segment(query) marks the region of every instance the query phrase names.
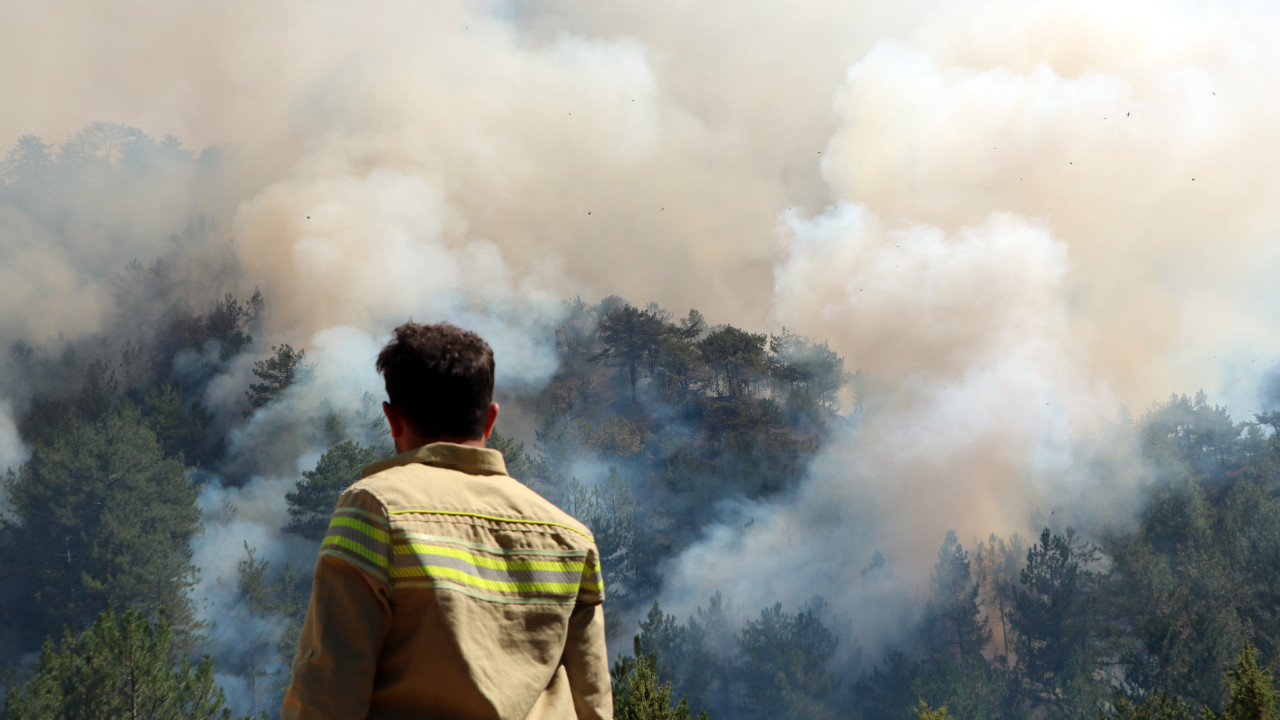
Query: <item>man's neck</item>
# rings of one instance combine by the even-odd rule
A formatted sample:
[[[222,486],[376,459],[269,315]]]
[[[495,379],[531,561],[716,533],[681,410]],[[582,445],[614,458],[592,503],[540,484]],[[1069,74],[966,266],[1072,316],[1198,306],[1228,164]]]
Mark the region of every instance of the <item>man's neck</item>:
[[[486,438],[457,438],[436,436],[432,437],[422,437],[414,435],[395,439],[396,453],[402,453],[411,451],[432,443],[444,442],[482,448],[486,447]]]

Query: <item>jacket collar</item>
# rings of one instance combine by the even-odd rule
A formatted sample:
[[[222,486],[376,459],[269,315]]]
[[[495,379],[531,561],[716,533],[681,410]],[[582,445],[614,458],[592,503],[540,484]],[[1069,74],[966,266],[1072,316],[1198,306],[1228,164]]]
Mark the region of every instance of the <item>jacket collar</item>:
[[[413,449],[387,459],[366,466],[362,471],[361,478],[395,467],[417,463],[452,469],[475,475],[507,475],[505,462],[501,453],[497,450],[443,442],[435,442]]]

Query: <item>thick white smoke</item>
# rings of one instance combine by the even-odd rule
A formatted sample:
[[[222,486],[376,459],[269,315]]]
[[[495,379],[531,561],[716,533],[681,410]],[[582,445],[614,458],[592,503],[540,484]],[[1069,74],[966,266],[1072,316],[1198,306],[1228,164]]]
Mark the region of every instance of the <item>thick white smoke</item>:
[[[1094,529],[1129,520],[1147,475],[1122,440],[1096,438],[1125,401],[1141,409],[1170,390],[1191,391],[1202,385],[1242,413],[1251,410],[1262,364],[1242,374],[1243,359],[1276,357],[1274,288],[1276,207],[1262,198],[1277,191],[1276,151],[1266,137],[1280,110],[1262,80],[1280,75],[1269,11],[1254,5],[1213,8],[1167,1],[1137,4],[969,2],[948,4],[926,14],[910,40],[884,41],[851,67],[834,101],[838,126],[823,155],[822,171],[839,201],[815,216],[787,215],[781,229],[786,254],[775,267],[774,321],[806,334],[826,338],[864,373],[865,422],[843,430],[813,463],[808,481],[794,496],[750,510],[755,522],[718,528],[674,564],[668,594],[671,606],[686,608],[719,589],[752,608],[779,598],[794,605],[816,592],[855,612],[855,632],[869,645],[887,638],[885,609],[921,590],[944,530],[955,528],[965,543],[988,532],[1032,531],[1032,517]],[[876,549],[910,579],[859,573]]]
[[[978,2],[949,5],[924,18],[914,42],[883,42],[852,67],[834,106],[840,123],[824,161],[824,173],[840,198],[861,204],[891,226],[921,222],[950,231],[979,223],[992,212],[1007,212],[1043,224],[1068,246],[1069,275],[1064,290],[1072,335],[1086,352],[1082,369],[1118,390],[1123,400],[1139,409],[1174,388],[1221,382],[1221,365],[1212,356],[1269,355],[1277,349],[1274,335],[1261,330],[1275,319],[1274,288],[1262,281],[1277,258],[1271,235],[1278,213],[1265,199],[1280,183],[1267,134],[1280,113],[1280,103],[1260,89],[1279,72],[1269,7],[1248,3],[1210,8],[1195,3],[1149,2],[1118,8],[1106,3],[1042,2],[1029,4]],[[1243,412],[1253,406],[1239,396],[1224,399]],[[1209,386],[1211,396],[1231,389]]]
[[[810,468],[809,478],[794,496],[739,511],[750,520],[718,529],[676,562],[668,589],[672,606],[701,602],[718,589],[750,609],[780,600],[792,608],[817,593],[839,608],[858,608],[852,623],[865,647],[877,647],[903,629],[898,614],[922,588],[945,530],[955,528],[970,538],[989,532],[1026,532],[1033,507],[1047,514],[1068,508],[1071,523],[1127,520],[1142,477],[1115,486],[1095,473],[1135,468],[1095,467],[1096,449],[1084,443],[1089,429],[1118,408],[1106,390],[1081,371],[1081,350],[1070,335],[1066,297],[1068,247],[1040,224],[1001,214],[953,233],[920,224],[890,229],[860,206],[840,205],[818,217],[791,221],[791,254],[777,271],[778,313],[784,317],[839,328],[856,338],[862,365],[874,368],[860,388],[865,421],[840,427]],[[888,572],[863,574],[877,551],[888,561]]]
[[[1103,486],[1099,467],[1126,467],[1126,453],[1092,439],[1124,402],[1137,413],[1170,392],[1204,389],[1239,415],[1255,408],[1253,390],[1276,354],[1280,150],[1271,139],[1280,115],[1280,23],[1272,6],[1258,2],[995,0],[928,2],[701,3],[463,2],[373,5],[293,0],[107,5],[86,0],[0,8],[0,41],[26,69],[0,77],[0,93],[11,100],[0,120],[0,141],[32,131],[54,141],[95,119],[120,120],[200,146],[228,144],[242,166],[215,194],[219,240],[239,255],[243,287],[261,286],[272,305],[260,349],[282,341],[309,348],[316,375],[247,423],[233,441],[242,457],[272,453],[269,475],[284,489],[319,449],[300,427],[267,449],[256,445],[294,417],[362,406],[379,340],[399,321],[449,319],[484,332],[499,354],[500,385],[533,390],[555,370],[552,337],[561,297],[617,294],[753,329],[786,328],[830,342],[865,379],[866,422],[838,431],[794,495],[742,510],[753,522],[725,522],[672,566],[665,593],[672,609],[686,608],[719,588],[745,608],[821,594],[859,610],[868,643],[879,612],[921,585],[943,533],[1024,530],[1037,507],[1081,525],[1123,519],[1143,473],[1134,466]],[[103,322],[107,268],[131,255],[152,261],[172,223],[125,208],[120,222],[150,230],[124,240],[95,228],[75,243],[24,232],[24,218],[0,218],[3,338],[87,335]],[[210,385],[208,403],[229,424],[241,414],[253,359],[246,357]],[[279,513],[228,533],[276,533]],[[892,577],[860,574],[878,547]]]

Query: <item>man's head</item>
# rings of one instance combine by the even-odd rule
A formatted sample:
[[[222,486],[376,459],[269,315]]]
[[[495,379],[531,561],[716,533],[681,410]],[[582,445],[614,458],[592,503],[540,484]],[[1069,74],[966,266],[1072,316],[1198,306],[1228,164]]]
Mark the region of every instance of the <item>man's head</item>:
[[[489,436],[498,408],[492,401],[494,378],[494,361],[492,351],[486,342],[476,334],[447,323],[428,325],[407,323],[394,330],[392,339],[381,351],[377,360],[377,370],[383,375],[389,402],[384,405],[399,452],[410,449],[425,441],[445,440],[457,442],[483,440]]]

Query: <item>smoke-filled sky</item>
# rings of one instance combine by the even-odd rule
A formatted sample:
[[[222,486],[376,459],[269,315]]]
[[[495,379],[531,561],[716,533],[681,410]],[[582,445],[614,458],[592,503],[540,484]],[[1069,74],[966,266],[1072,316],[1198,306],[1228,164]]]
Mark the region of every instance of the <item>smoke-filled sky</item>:
[[[870,553],[833,561],[822,543],[881,548],[891,563],[928,568],[946,526],[962,537],[1025,529],[1032,510],[1060,508],[1080,523],[1123,519],[1131,489],[1102,482],[1098,468],[1124,466],[1125,454],[1097,437],[1125,404],[1136,414],[1171,393],[1203,388],[1240,418],[1260,409],[1255,391],[1279,352],[1280,202],[1279,17],[1267,2],[956,0],[933,2],[734,2],[356,3],[308,0],[100,3],[21,0],[0,5],[0,42],[16,71],[0,74],[0,144],[30,132],[55,142],[96,119],[177,135],[188,147],[229,146],[244,161],[223,235],[240,256],[244,282],[268,293],[273,337],[348,357],[407,316],[472,325],[493,340],[506,387],[537,387],[555,368],[550,336],[559,298],[616,294],[756,330],[787,328],[829,342],[864,379],[868,421],[835,437],[794,496],[749,510],[758,522],[721,527],[672,567],[668,593],[675,604],[698,602],[719,588],[748,608],[823,592],[836,601],[863,597],[851,581]],[[96,265],[75,262],[86,247],[0,245],[24,260],[0,268],[1,328],[19,328],[32,298],[41,298],[45,333],[83,333],[106,284]],[[21,456],[20,445],[0,441],[0,462]]]

